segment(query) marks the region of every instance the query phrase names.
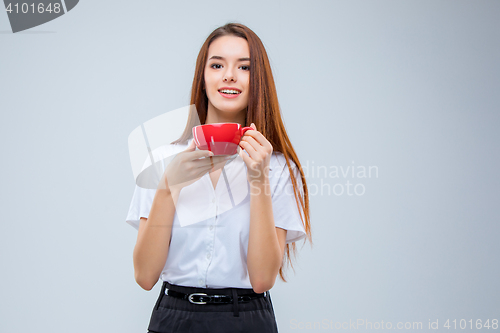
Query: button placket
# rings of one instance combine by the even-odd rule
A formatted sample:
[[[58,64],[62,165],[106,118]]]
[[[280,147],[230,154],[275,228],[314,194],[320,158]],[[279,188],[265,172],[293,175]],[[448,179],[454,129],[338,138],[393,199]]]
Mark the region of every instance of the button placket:
[[[213,229],[213,225],[210,225],[209,228],[210,232],[207,234],[209,241],[207,248],[207,250],[206,257],[209,262],[211,258],[211,254],[214,248],[214,242]]]
[[[206,281],[208,281],[208,273],[212,258],[212,254],[214,250],[215,234],[215,225],[217,218],[218,211],[217,198],[217,188],[219,187],[214,188],[208,173],[204,175],[206,187],[208,187],[211,195],[211,204],[209,205],[210,209],[213,209],[214,215],[211,223],[208,227],[207,237],[209,237],[207,242],[206,262],[205,260],[206,265],[205,276]]]

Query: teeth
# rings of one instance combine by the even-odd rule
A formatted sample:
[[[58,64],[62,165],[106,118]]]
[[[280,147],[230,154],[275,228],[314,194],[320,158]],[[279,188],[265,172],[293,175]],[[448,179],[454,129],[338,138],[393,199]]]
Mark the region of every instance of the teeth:
[[[229,90],[224,89],[220,90],[220,92],[230,94],[238,94],[241,92],[234,90]]]

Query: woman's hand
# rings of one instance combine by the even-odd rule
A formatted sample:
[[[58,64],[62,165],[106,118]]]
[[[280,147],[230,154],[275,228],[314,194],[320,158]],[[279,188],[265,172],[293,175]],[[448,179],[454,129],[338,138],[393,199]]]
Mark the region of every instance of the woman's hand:
[[[213,156],[212,152],[205,150],[201,150],[195,151],[196,147],[193,139],[186,150],[185,150],[174,157],[167,166],[160,182],[159,188],[168,189],[172,191],[180,192],[181,189],[193,183],[201,178],[205,174],[220,168],[224,166],[226,161],[231,157],[221,156]]]
[[[268,179],[270,160],[273,150],[273,148],[269,141],[259,132],[257,131],[256,127],[252,122],[251,126],[255,130],[248,130],[240,141],[239,146],[246,151],[249,155],[240,150],[239,154],[247,166],[248,178],[249,182],[257,181],[258,182],[263,182]]]

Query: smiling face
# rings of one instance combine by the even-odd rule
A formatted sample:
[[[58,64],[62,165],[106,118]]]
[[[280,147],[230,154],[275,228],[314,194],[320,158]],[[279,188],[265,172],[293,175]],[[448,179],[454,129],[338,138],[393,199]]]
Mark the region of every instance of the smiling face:
[[[250,69],[250,55],[248,43],[245,39],[234,36],[223,36],[214,40],[210,45],[208,52],[207,61],[204,72],[205,85],[205,89],[208,100],[207,119],[206,123],[225,122],[237,122],[244,125],[246,109],[248,104]]]

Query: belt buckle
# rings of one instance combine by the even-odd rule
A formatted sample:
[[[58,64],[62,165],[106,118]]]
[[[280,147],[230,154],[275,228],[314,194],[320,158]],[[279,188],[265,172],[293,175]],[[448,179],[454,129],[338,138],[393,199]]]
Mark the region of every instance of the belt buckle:
[[[190,301],[193,304],[207,304],[207,302],[199,301],[198,302],[194,301],[193,300],[193,296],[208,296],[207,294],[203,293],[193,293],[188,296],[189,303]]]

